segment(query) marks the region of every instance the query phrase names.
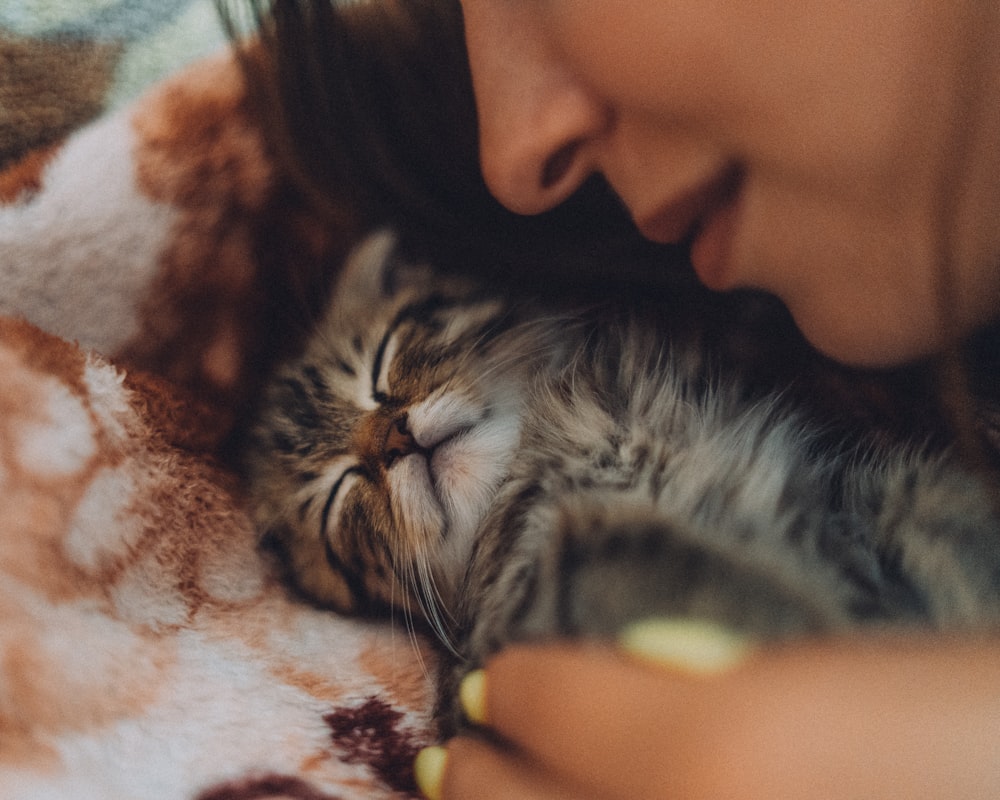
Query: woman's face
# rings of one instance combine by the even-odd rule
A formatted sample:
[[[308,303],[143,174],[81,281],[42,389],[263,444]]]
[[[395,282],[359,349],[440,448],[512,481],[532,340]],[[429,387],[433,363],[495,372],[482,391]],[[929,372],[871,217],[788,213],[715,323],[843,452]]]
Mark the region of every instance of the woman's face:
[[[692,263],[710,288],[753,287],[769,290],[784,299],[806,335],[820,348],[843,360],[871,364],[897,362],[935,350],[950,334],[939,313],[942,264],[952,264],[955,323],[963,332],[1000,312],[1000,5],[993,0],[585,0],[461,0],[480,119],[482,168],[492,192],[515,212],[537,213],[561,202],[595,171],[602,173],[630,210],[639,229],[654,241],[690,241]]]

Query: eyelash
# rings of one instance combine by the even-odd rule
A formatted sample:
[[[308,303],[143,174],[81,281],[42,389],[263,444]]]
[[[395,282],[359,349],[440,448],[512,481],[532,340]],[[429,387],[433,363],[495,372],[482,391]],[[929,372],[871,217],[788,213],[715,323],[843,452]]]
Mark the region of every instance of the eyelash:
[[[372,394],[372,399],[381,406],[391,402],[392,398],[388,383],[389,371],[395,358],[397,341],[396,333],[403,324],[412,317],[409,309],[404,309],[393,321],[386,331],[377,349],[371,372]],[[380,386],[380,381],[383,377],[385,386]]]
[[[329,520],[333,509],[339,496],[343,493],[345,497],[350,487],[346,490],[344,488],[345,481],[350,477],[356,475],[362,475],[362,471],[360,467],[350,467],[338,478],[331,488],[321,513],[321,533],[324,539],[329,539]]]
[[[373,399],[379,404],[383,404],[388,398],[387,394],[379,390],[378,384],[386,351],[388,348],[390,338],[398,325],[400,320],[396,320],[386,331],[378,347],[373,364],[371,376],[372,390]]]

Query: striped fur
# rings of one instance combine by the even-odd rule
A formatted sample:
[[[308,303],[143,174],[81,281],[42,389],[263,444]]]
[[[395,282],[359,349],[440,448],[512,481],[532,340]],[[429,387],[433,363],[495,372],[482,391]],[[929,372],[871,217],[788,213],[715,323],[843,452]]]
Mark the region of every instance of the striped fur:
[[[809,422],[777,394],[749,399],[733,378],[715,375],[700,349],[666,337],[654,318],[606,311],[553,315],[485,295],[478,288],[397,263],[384,235],[369,242],[348,264],[328,311],[304,355],[282,368],[267,393],[248,456],[259,524],[283,542],[295,579],[307,593],[338,608],[355,611],[384,605],[421,610],[464,665],[473,665],[512,639],[611,634],[628,621],[655,614],[706,618],[768,638],[846,630],[863,625],[916,624],[952,629],[991,626],[998,620],[999,522],[981,484],[944,454],[852,444],[831,449]]]

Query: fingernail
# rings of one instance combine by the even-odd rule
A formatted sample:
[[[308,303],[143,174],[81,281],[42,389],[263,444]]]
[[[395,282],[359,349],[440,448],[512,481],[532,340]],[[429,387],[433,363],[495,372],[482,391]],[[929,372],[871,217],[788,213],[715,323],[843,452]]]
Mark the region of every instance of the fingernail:
[[[698,675],[710,675],[722,673],[736,666],[744,660],[754,648],[752,640],[713,623],[684,619],[653,619],[633,624],[625,629],[618,640],[624,650],[638,657],[665,666]]]
[[[442,781],[447,759],[447,752],[445,748],[438,746],[431,746],[420,751],[417,755],[414,762],[414,774],[417,785],[421,793],[429,800],[441,800]]]
[[[466,674],[459,686],[459,696],[461,705],[467,719],[475,724],[484,725],[486,721],[486,706],[485,699],[486,679],[485,670],[477,669]]]

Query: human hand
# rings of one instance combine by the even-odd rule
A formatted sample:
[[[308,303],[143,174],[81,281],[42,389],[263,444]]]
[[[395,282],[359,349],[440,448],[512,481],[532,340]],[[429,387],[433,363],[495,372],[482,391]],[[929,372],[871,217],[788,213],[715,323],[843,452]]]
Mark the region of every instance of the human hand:
[[[668,797],[681,799],[708,798],[954,798],[1000,797],[1000,640],[899,637],[864,637],[756,649],[718,629],[696,624],[663,623],[631,631],[620,649],[576,644],[509,648],[463,684],[463,704],[471,717],[490,727],[499,740],[463,736],[420,755],[416,769],[421,787],[432,800],[520,798],[526,800]]]

